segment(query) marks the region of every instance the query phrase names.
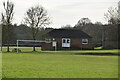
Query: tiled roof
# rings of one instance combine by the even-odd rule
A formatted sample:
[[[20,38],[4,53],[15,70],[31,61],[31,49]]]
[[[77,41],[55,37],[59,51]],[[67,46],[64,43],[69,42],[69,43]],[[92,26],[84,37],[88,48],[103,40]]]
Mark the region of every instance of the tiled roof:
[[[46,34],[48,35],[48,36],[56,38],[93,38],[90,36],[86,33],[80,30],[70,29],[54,29]]]

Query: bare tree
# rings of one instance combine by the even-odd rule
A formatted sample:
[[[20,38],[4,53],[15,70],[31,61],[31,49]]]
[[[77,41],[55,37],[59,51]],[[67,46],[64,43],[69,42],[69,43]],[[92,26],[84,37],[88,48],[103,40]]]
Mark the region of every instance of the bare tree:
[[[31,29],[32,36],[33,40],[36,40],[36,36],[40,28],[45,27],[45,26],[50,24],[50,18],[49,18],[46,10],[41,6],[37,5],[37,6],[32,7],[28,9],[25,15],[24,19],[24,23],[28,25]],[[34,42],[33,51],[35,51],[35,44]]]
[[[7,28],[6,32],[7,36],[7,52],[9,52],[9,45],[10,37],[9,39],[10,35],[10,27],[9,27],[12,23],[14,12],[13,13],[14,8],[14,4],[11,2],[9,2],[9,0],[7,2],[3,2],[4,10],[5,11],[1,13],[1,20],[2,24],[7,26],[6,30]]]
[[[84,26],[90,24],[91,24],[91,20],[88,18],[81,18],[75,26],[76,27],[80,27],[82,30]]]
[[[105,19],[108,21],[108,24],[118,24],[120,22],[119,9],[117,7],[113,8],[115,7],[110,7],[109,9],[108,7],[108,11],[104,14]]]

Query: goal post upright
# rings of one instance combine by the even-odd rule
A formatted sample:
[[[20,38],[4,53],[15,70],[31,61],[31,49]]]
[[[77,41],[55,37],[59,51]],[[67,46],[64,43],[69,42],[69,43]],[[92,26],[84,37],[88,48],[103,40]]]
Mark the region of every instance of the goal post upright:
[[[19,40],[17,40],[17,54],[18,52],[18,44]]]

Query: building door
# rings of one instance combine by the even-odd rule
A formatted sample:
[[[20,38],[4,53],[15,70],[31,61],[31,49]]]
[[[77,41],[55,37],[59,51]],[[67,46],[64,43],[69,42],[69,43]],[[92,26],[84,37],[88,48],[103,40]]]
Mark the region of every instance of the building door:
[[[62,41],[62,47],[70,47],[70,39],[68,38],[63,38]]]

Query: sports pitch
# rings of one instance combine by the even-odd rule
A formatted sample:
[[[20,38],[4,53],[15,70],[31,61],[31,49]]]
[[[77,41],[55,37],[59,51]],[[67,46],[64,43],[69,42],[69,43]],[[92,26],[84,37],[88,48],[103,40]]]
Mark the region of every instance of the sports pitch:
[[[83,50],[81,51],[46,51],[28,52],[15,53],[11,52],[9,53],[5,52],[4,51],[2,55],[3,63],[3,70],[2,77],[5,78],[118,78],[118,56],[104,55],[105,56],[97,55],[76,55],[73,53],[87,53],[91,51],[89,50]],[[101,52],[101,54],[105,52],[117,52],[117,50],[98,50],[100,51],[94,50],[90,50],[94,53],[99,52]]]

